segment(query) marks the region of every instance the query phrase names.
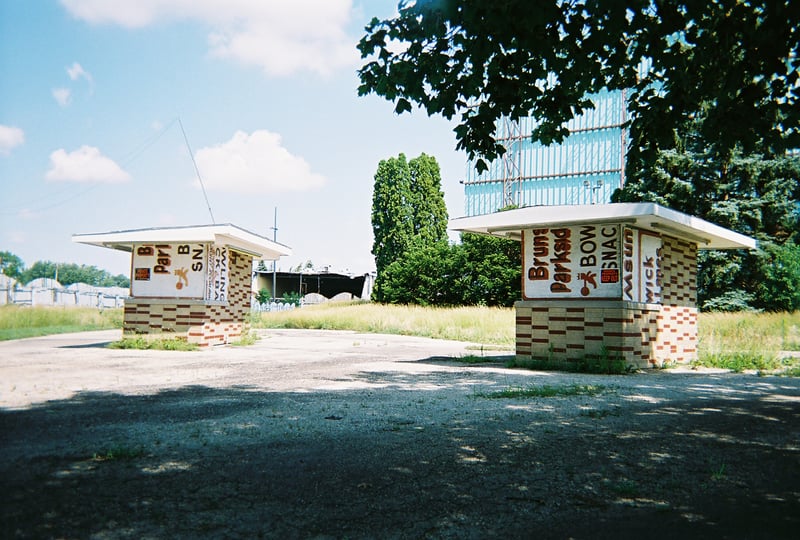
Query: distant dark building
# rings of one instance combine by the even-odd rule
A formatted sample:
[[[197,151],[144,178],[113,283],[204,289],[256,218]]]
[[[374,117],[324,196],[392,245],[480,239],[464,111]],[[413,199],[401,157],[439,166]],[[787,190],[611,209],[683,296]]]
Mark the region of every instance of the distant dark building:
[[[273,298],[281,298],[288,293],[297,293],[303,296],[310,294],[318,294],[328,299],[348,294],[357,299],[369,299],[372,291],[373,275],[369,274],[354,276],[329,272],[302,273],[294,272],[283,272],[279,271],[275,273],[275,282],[276,294],[272,294],[273,282],[273,272],[269,270],[254,271],[253,291],[256,292],[265,289],[270,292]]]

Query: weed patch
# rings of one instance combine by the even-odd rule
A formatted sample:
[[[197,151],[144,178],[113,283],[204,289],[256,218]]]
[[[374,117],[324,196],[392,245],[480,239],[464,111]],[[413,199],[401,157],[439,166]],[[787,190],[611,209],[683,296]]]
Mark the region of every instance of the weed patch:
[[[474,395],[477,397],[496,399],[540,398],[579,396],[594,396],[602,393],[606,391],[607,387],[603,385],[589,385],[571,384],[573,385],[552,386],[548,385],[524,387],[512,387],[498,391],[486,393],[478,393]]]
[[[800,377],[800,366],[795,366],[787,369],[778,373],[778,375],[782,376],[791,377]]]
[[[753,364],[769,361],[778,357],[781,351],[800,350],[800,311],[790,313],[755,313],[749,312],[727,313],[700,313],[698,320],[698,349],[702,365],[713,367],[731,368],[715,364],[716,361],[724,364],[743,363],[746,356],[753,357],[748,361],[749,366],[742,369],[760,369]],[[737,355],[740,359],[732,359]]]
[[[520,360],[516,358],[512,358],[506,363],[506,367],[511,368],[518,368],[543,371],[561,371],[581,373],[604,374],[624,374],[632,372],[632,367],[620,358],[611,358],[601,356],[593,358],[585,358],[573,361],[558,361],[550,359],[526,359]]]
[[[703,354],[692,364],[701,367],[710,367],[730,370],[739,373],[748,370],[767,371],[776,370],[781,367],[781,362],[773,355],[767,353],[757,352],[720,352],[713,354]]]
[[[250,332],[243,335],[237,340],[230,342],[230,345],[235,346],[249,346],[253,345],[259,341],[259,336],[254,332]]]
[[[484,344],[478,345],[467,345],[464,349],[469,350],[481,351],[481,355],[485,352],[492,351],[514,351],[515,347],[512,345],[485,344]]]
[[[495,356],[488,356],[472,355],[470,354],[459,357],[453,359],[456,361],[461,363],[474,365],[475,364],[480,364],[497,363],[499,360],[499,358]]]
[[[640,490],[638,484],[634,480],[624,479],[610,485],[610,489],[619,496],[623,497],[634,498],[638,496]]]
[[[161,350],[180,351],[195,351],[199,350],[199,346],[194,343],[190,343],[184,338],[146,338],[142,336],[137,336],[122,339],[108,344],[108,348],[117,349]]]
[[[720,481],[725,480],[727,476],[726,473],[726,466],[725,462],[721,462],[718,466],[714,466],[710,472],[711,480],[716,481]]]
[[[92,457],[93,460],[98,461],[119,461],[136,459],[145,455],[144,449],[141,447],[130,447],[122,445],[115,445],[100,452],[95,452]]]

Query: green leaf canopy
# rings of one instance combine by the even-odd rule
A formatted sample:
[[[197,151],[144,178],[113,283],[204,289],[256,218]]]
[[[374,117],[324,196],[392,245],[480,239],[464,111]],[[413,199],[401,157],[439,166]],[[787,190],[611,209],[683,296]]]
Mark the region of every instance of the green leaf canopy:
[[[410,111],[415,103],[428,113],[460,118],[455,130],[459,148],[467,151],[479,170],[487,168],[483,158],[493,160],[506,150],[493,139],[496,121],[503,116],[513,119],[531,115],[539,121],[531,136],[544,144],[561,141],[568,133],[564,123],[592,106],[586,96],[604,89],[626,91],[631,115],[630,134],[634,153],[650,154],[672,143],[673,128],[702,113],[704,138],[715,142],[715,151],[723,155],[738,144],[745,153],[756,150],[772,154],[800,146],[800,78],[798,74],[800,38],[800,2],[785,0],[711,0],[707,1],[631,0],[624,2],[593,0],[532,2],[528,0],[420,0],[401,2],[398,16],[385,20],[372,19],[358,46],[365,63],[360,70],[359,95],[375,93],[395,103],[396,113]]]

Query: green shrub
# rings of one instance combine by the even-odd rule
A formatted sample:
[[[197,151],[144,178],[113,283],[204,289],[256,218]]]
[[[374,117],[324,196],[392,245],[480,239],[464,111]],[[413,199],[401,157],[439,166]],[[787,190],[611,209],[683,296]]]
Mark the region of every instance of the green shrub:
[[[185,337],[172,337],[168,338],[162,337],[155,338],[153,337],[137,336],[135,337],[127,337],[117,341],[108,344],[108,348],[117,349],[159,350],[182,351],[195,351],[199,349],[198,345],[194,343],[189,343]]]

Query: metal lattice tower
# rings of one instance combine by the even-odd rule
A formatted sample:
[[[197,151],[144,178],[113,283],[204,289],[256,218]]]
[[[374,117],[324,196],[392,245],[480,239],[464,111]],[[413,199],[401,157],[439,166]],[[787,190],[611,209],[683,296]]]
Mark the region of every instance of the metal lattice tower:
[[[502,121],[506,138],[503,140],[506,151],[502,157],[503,163],[503,207],[508,207],[514,205],[519,205],[519,197],[521,185],[522,172],[520,168],[521,160],[521,147],[522,137],[519,122],[505,118]]]
[[[474,163],[468,163],[464,183],[466,216],[490,213],[510,205],[522,206],[601,203],[610,201],[611,194],[624,183],[625,160],[628,138],[625,123],[627,119],[625,93],[621,91],[606,91],[590,96],[596,107],[566,123],[571,134],[561,143],[548,146],[531,142],[529,135],[538,124],[531,116],[517,120],[501,119],[497,124],[496,138],[506,149],[504,156],[489,164],[489,169],[480,174],[475,173]]]

